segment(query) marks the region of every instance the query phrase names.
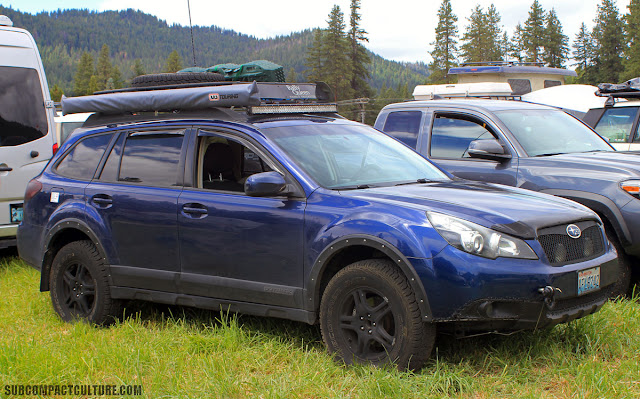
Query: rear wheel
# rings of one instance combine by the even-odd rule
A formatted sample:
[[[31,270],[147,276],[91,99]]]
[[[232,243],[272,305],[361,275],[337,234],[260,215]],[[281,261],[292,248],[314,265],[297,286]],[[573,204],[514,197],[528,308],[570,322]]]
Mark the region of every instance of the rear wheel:
[[[66,245],[56,254],[51,269],[51,297],[54,308],[63,320],[68,322],[82,320],[101,325],[109,324],[116,320],[122,308],[122,302],[111,298],[105,261],[91,241],[76,241]]]
[[[423,322],[415,296],[405,276],[390,262],[386,260],[371,259],[354,263],[339,271],[328,284],[321,300],[320,313],[320,320],[323,339],[329,351],[348,364],[356,362],[378,365],[393,363],[400,369],[420,369],[430,356],[435,340],[436,330],[434,325]]]

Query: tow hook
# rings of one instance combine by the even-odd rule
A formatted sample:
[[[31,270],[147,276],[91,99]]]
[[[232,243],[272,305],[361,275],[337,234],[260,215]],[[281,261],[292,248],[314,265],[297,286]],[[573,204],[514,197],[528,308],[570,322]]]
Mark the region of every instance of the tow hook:
[[[559,288],[550,286],[546,286],[538,289],[538,291],[544,298],[544,303],[546,304],[547,308],[551,310],[552,309],[554,308],[556,303],[555,298],[555,293],[558,292],[562,293],[562,290]]]

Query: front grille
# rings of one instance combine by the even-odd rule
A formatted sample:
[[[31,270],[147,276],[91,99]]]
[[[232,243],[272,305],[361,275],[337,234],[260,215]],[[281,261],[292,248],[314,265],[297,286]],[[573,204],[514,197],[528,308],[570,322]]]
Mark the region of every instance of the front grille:
[[[538,239],[551,265],[558,266],[592,259],[604,253],[605,245],[602,230],[596,222],[590,221],[585,222],[573,223],[581,229],[582,233],[580,237],[576,239],[570,237],[566,231],[567,225],[556,226],[542,229],[538,231]]]

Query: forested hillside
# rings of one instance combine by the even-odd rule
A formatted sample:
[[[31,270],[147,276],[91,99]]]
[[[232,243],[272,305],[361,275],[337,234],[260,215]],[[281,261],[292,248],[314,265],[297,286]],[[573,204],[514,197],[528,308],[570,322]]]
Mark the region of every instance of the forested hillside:
[[[170,53],[176,49],[181,56],[185,67],[193,65],[189,27],[169,25],[153,16],[135,10],[97,12],[85,10],[67,10],[33,15],[0,6],[0,13],[11,18],[15,26],[27,29],[32,33],[39,47],[50,86],[58,85],[67,93],[72,94],[74,74],[82,53],[87,50],[96,58],[103,44],[107,44],[111,50],[112,64],[118,67],[125,81],[134,76],[133,66],[136,59],[140,60],[146,73],[161,72]],[[226,62],[242,63],[259,59],[265,59],[283,65],[286,73],[294,69],[299,80],[303,80],[306,72],[305,61],[307,50],[313,42],[313,31],[309,30],[268,39],[261,39],[212,26],[208,27],[194,27],[194,36],[196,51],[196,62],[198,66],[209,66]],[[394,62],[372,54],[370,85],[375,89],[394,88],[407,84],[409,88],[426,82],[428,71],[425,63],[411,64]]]

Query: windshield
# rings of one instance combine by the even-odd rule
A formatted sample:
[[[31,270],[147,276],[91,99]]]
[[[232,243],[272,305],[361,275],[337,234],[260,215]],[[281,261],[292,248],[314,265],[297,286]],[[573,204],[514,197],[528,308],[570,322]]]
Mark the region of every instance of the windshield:
[[[511,110],[494,112],[505,124],[525,150],[529,156],[539,156],[579,152],[602,151],[614,151],[608,143],[589,128],[571,116],[560,110]]]
[[[396,140],[367,126],[357,125],[348,125],[318,122],[302,125],[262,129],[266,134],[298,165],[318,183],[324,187],[332,189],[363,188],[429,180],[447,180],[447,176],[428,161]]]

